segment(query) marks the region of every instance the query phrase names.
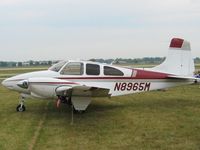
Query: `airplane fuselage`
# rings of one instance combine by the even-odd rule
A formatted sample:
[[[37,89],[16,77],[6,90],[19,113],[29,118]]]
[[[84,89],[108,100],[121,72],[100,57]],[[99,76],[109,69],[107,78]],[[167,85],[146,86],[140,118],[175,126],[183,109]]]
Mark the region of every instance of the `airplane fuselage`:
[[[3,85],[4,85],[10,89],[39,98],[54,98],[57,96],[56,89],[60,86],[66,85],[73,86],[78,84],[83,85],[87,87],[93,87],[93,86],[101,88],[109,89],[109,96],[116,96],[148,91],[176,86],[185,84],[189,84],[194,81],[183,82],[183,80],[176,80],[168,78],[169,74],[158,72],[150,71],[142,69],[135,69],[115,66],[98,63],[81,61],[69,61],[61,67],[59,71],[54,71],[50,69],[45,71],[40,71],[22,74],[7,79],[3,81]],[[62,72],[65,67],[71,63],[82,63],[82,73],[78,75],[66,75]],[[29,88],[24,88],[19,86],[20,82],[23,82],[26,81],[32,86]],[[113,75],[107,75],[105,69],[107,68],[116,71]],[[91,70],[87,70],[88,64],[90,67],[93,65],[100,69],[95,71],[95,69]],[[82,92],[74,92],[72,96],[81,96]],[[99,97],[106,96],[101,94],[100,95],[90,95],[93,97]],[[87,92],[90,92],[85,90],[85,94],[87,97]],[[89,75],[94,74],[96,75]]]

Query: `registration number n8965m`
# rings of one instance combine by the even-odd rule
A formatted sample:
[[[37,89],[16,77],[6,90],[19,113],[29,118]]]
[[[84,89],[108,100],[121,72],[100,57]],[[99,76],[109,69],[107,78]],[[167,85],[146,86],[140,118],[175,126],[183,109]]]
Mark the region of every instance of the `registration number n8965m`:
[[[128,82],[118,82],[115,84],[114,91],[132,91],[130,90],[135,91],[149,91],[151,83],[149,82],[139,82],[141,83],[135,82],[134,83],[130,82],[126,83]]]

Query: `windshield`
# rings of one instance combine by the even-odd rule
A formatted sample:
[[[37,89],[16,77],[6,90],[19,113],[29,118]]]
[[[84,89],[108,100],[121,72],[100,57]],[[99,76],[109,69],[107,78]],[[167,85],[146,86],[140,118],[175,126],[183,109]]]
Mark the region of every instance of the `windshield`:
[[[50,67],[49,70],[57,72],[64,66],[62,65],[65,65],[67,61],[61,61],[57,63]]]

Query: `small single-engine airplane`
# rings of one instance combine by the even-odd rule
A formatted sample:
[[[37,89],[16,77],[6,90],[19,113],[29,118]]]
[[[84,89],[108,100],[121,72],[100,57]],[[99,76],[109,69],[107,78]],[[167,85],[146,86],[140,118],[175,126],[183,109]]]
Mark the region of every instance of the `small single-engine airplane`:
[[[17,91],[21,94],[21,99],[19,104],[16,109],[17,111],[21,112],[25,111],[24,100],[30,97],[45,99],[57,99],[57,106],[59,106],[61,102],[69,104],[73,106],[74,110],[80,112],[85,111],[87,107],[90,103],[93,97],[109,97],[129,94],[167,88],[177,86],[194,83],[196,79],[193,75],[194,69],[194,62],[191,54],[190,43],[182,39],[177,38],[173,38],[170,43],[168,55],[163,63],[155,67],[151,68],[141,69],[137,68],[123,67],[87,61],[62,61],[54,65],[45,71],[40,71],[22,74],[9,78],[3,81],[2,84],[9,89]]]

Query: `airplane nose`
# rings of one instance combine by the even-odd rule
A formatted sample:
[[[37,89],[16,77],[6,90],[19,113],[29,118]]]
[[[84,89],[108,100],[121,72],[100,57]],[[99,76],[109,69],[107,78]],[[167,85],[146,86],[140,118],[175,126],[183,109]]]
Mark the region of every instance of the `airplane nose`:
[[[7,79],[3,80],[1,84],[5,87],[7,87]]]
[[[4,86],[6,86],[6,81],[4,80],[0,83]]]
[[[1,84],[5,87],[11,89],[13,89],[13,86],[9,79],[4,79],[6,80],[3,80]]]

